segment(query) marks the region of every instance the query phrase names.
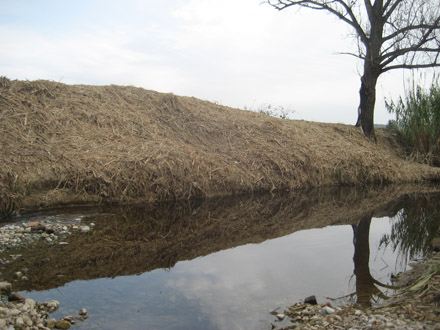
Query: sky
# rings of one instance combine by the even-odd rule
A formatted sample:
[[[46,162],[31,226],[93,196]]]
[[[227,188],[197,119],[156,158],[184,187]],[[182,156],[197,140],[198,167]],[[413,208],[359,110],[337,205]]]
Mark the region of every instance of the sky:
[[[330,15],[313,10],[289,8],[280,12],[258,0],[123,0],[78,0],[74,1],[48,0],[0,0],[0,75],[12,79],[29,80],[44,79],[70,84],[115,85],[129,85],[178,95],[191,96],[233,107],[256,110],[281,109],[292,119],[351,124],[356,122],[362,64],[354,57],[337,53],[354,50],[355,44],[348,26]],[[396,99],[403,94],[410,75],[401,71],[392,71],[381,76],[378,83],[375,119],[376,124],[385,124],[395,116],[389,114],[384,105],[384,99]]]

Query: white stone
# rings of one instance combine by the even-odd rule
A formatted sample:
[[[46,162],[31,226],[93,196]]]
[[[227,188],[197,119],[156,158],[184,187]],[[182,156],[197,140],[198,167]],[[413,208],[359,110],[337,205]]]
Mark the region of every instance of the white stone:
[[[81,228],[81,232],[89,232],[91,230],[89,226],[82,226]]]
[[[33,323],[30,317],[26,315],[22,315],[24,316],[22,317],[25,325],[29,326],[29,327],[33,325]]]
[[[324,307],[320,310],[320,314],[322,315],[326,315],[335,313],[335,309],[334,309],[330,307],[326,306]]]
[[[10,309],[8,312],[7,316],[10,317],[16,316],[20,314],[20,311],[19,310],[14,308],[15,309]]]
[[[6,282],[0,282],[0,292],[10,292],[12,289],[12,285],[10,283]]]
[[[45,303],[44,304],[49,308],[58,309],[60,304],[59,303],[59,302],[55,300],[50,300],[52,301],[49,301]]]
[[[16,318],[15,322],[16,326],[22,326],[24,325],[24,321],[22,317],[20,316]]]
[[[36,304],[36,303],[33,299],[29,298],[25,299],[25,304],[31,306],[29,307],[34,308]]]

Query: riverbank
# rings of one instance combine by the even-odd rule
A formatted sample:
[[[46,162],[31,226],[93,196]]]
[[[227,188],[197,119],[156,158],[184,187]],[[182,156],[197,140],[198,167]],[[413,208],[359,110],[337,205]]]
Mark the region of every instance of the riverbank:
[[[138,203],[244,194],[265,191],[288,191],[321,186],[395,183],[440,180],[440,170],[407,160],[404,147],[393,132],[385,129],[377,130],[377,143],[367,140],[360,130],[353,126],[278,119],[259,113],[234,109],[194,98],[164,94],[133,87],[69,85],[47,81],[12,81],[2,77],[0,81],[0,137],[2,153],[0,160],[0,217],[36,209],[67,205],[106,203]]]

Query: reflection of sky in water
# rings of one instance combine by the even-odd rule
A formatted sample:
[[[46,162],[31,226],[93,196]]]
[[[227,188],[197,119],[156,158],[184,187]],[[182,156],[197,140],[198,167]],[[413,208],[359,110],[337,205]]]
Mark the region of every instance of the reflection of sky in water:
[[[287,306],[299,301],[310,295],[317,295],[319,303],[326,301],[326,297],[338,297],[354,292],[353,265],[353,234],[351,226],[336,226],[302,231],[280,238],[266,241],[260,244],[250,244],[219,252],[189,261],[178,262],[171,270],[157,270],[141,275],[73,282],[57,289],[41,292],[23,293],[27,297],[31,297],[40,301],[55,299],[61,301],[61,308],[56,317],[64,316],[84,307],[88,309],[91,318],[79,325],[81,329],[216,329],[268,329],[274,318],[269,311],[281,306],[280,312]],[[390,274],[400,270],[396,265],[396,256],[390,248],[377,250],[381,236],[391,230],[388,218],[373,219],[370,228],[370,264],[372,276],[388,284]]]

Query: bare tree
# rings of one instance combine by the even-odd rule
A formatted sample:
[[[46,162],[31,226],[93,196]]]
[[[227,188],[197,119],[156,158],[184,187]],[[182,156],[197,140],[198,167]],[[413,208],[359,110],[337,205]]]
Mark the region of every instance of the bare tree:
[[[374,126],[374,111],[376,95],[376,86],[379,76],[383,73],[395,69],[410,69],[440,67],[440,0],[375,0],[373,4],[371,0],[266,0],[265,2],[279,10],[294,6],[326,11],[334,15],[354,29],[357,42],[357,53],[344,53],[357,57],[363,61],[363,74],[361,78],[360,102],[357,126],[361,126],[365,135],[370,138],[375,139]]]

